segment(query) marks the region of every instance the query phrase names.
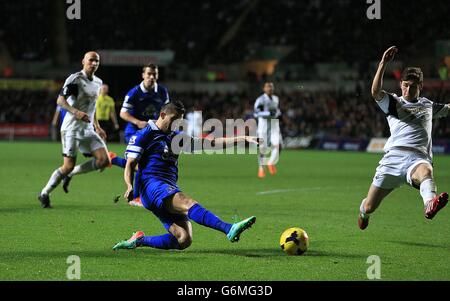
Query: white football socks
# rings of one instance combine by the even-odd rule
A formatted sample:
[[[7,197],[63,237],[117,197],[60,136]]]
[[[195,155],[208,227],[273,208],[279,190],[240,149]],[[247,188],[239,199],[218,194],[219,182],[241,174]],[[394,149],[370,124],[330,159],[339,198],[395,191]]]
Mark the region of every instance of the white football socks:
[[[420,193],[423,199],[424,205],[425,207],[427,204],[427,202],[434,198],[436,195],[437,189],[436,184],[435,184],[433,179],[428,178],[423,181],[422,182],[420,185]]]
[[[48,182],[41,192],[41,194],[49,195],[60,183],[61,181],[64,177],[65,176],[61,173],[60,168],[57,168],[52,174]]]
[[[275,146],[277,147],[272,147],[271,154],[270,158],[268,162],[269,165],[273,165],[277,164],[277,163],[279,159],[279,146]]]
[[[259,167],[263,167],[261,166],[265,165],[265,155],[262,153],[261,152],[258,156],[258,161]]]
[[[71,177],[75,175],[81,174],[93,171],[98,169],[97,165],[96,164],[96,159],[94,158],[74,167],[73,171],[67,176]]]
[[[371,214],[366,213],[365,207],[364,206],[366,199],[367,198],[364,198],[361,203],[360,208],[360,212],[363,217],[367,217]]]

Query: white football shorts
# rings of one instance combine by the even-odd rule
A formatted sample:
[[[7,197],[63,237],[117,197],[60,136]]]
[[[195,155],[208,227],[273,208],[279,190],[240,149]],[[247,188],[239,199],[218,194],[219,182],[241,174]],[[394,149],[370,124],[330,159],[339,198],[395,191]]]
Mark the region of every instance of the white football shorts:
[[[280,145],[282,142],[282,138],[278,119],[274,119],[263,122],[258,123],[257,134],[258,138],[262,138],[263,140],[262,147],[269,147],[275,145]]]
[[[86,130],[82,131],[61,131],[62,151],[63,155],[69,157],[76,157],[78,150],[85,156],[90,156],[92,152],[101,148],[105,148],[107,152],[107,147],[105,143],[95,131],[91,130]]]
[[[400,150],[389,150],[379,162],[372,184],[377,187],[384,189],[395,189],[406,183],[414,187],[411,177],[412,171],[420,164],[425,163],[432,164],[431,160],[426,155],[416,152]]]

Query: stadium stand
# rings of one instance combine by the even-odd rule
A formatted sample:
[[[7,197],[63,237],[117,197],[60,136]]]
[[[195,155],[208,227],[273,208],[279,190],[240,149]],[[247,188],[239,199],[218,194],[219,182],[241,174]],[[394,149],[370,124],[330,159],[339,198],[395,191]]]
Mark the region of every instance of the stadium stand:
[[[434,55],[435,41],[447,38],[447,3],[443,1],[429,2],[424,0],[410,1],[383,1],[383,19],[373,21],[366,18],[366,1],[282,0],[278,1],[260,0],[237,1],[211,0],[182,2],[171,0],[161,2],[138,0],[124,2],[116,0],[83,1],[82,22],[61,18],[67,34],[67,50],[70,63],[78,63],[81,53],[89,49],[141,50],[172,50],[176,53],[174,62],[162,70],[163,82],[178,81],[192,81],[188,73],[178,72],[180,65],[192,68],[205,68],[209,64],[241,63],[253,59],[263,58],[265,46],[290,47],[291,51],[281,58],[274,78],[275,82],[313,79],[319,77],[315,64],[323,62],[343,63],[358,73],[347,80],[365,80],[364,86],[354,91],[276,91],[281,100],[283,136],[345,137],[370,139],[389,135],[384,117],[370,99],[368,84],[374,70],[370,63],[379,59],[380,51],[393,43],[402,50],[401,57],[408,64],[412,57],[428,58]],[[55,52],[54,39],[48,34],[55,21],[47,16],[56,13],[51,0],[5,2],[0,13],[0,43],[15,62],[50,62]],[[0,123],[50,123],[54,109],[57,92],[52,91],[8,90],[0,89]],[[169,86],[172,98],[182,99],[188,107],[199,106],[206,112],[204,118],[250,118],[257,89],[240,92],[178,92]],[[424,91],[425,95],[440,102],[449,101],[449,90],[437,88]],[[237,78],[224,74],[219,81],[242,81],[258,87],[263,79],[248,75]],[[416,18],[414,23],[395,21],[405,18],[405,5],[423,15],[434,15],[434,18]],[[435,124],[435,137],[450,138],[450,127],[443,121]],[[128,82],[121,87],[112,86],[112,96],[119,101],[129,86]],[[424,69],[425,77],[437,77],[437,66],[427,65]],[[305,68],[301,73],[280,67],[301,63]],[[387,78],[394,79],[395,73],[388,73]],[[32,77],[38,78],[42,75],[37,72]],[[375,23],[377,28],[381,25],[384,30],[375,30]],[[28,27],[30,23],[36,24],[32,29]]]

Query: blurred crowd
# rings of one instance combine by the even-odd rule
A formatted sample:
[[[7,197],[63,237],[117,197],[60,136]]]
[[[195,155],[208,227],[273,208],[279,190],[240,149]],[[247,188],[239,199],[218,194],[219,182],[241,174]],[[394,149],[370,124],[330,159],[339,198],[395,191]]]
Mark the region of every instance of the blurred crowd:
[[[275,93],[279,96],[282,115],[280,122],[283,136],[287,137],[310,136],[318,139],[325,138],[350,138],[369,139],[373,137],[389,137],[389,131],[385,117],[383,113],[369,95],[357,91],[353,92],[331,91],[309,92],[301,90],[289,93]],[[55,110],[57,93],[49,91],[5,90],[0,90],[0,123],[27,123],[50,124]],[[248,119],[253,118],[253,106],[257,96],[250,96],[246,93],[215,93],[211,94],[196,92],[183,93],[171,92],[171,98],[182,100],[189,111],[202,111],[203,120],[213,118],[220,119],[225,125],[225,119]],[[450,138],[449,117],[434,122],[434,138]],[[450,101],[450,91],[424,91],[423,95],[440,102]],[[120,112],[121,102],[122,97],[116,96],[116,113]],[[120,128],[123,129],[123,121]]]
[[[81,21],[68,20],[64,15],[68,4],[62,5],[62,11],[55,10],[53,0],[22,1],[3,1],[0,13],[0,41],[3,41],[14,59],[25,60],[44,60],[52,58],[55,41],[51,36],[54,18],[60,18],[67,31],[66,38],[59,43],[66,43],[72,61],[78,61],[80,54],[89,49],[160,50],[170,49],[176,53],[175,62],[197,66],[207,63],[241,62],[258,56],[264,46],[294,46],[293,51],[285,58],[285,62],[299,62],[306,63],[342,61],[352,63],[356,61],[360,64],[379,58],[380,50],[392,45],[398,45],[405,57],[434,51],[435,40],[448,39],[448,1],[406,0],[382,1],[381,20],[369,20],[365,14],[369,6],[366,1],[344,0],[335,1],[315,0],[296,1],[292,0],[242,0],[236,1],[214,0],[190,1],[167,0],[163,1],[134,0],[130,1],[110,0],[81,2]]]
[[[46,90],[37,91],[27,90],[4,90],[0,89],[0,123],[23,123],[46,124],[50,125],[54,111],[55,111],[57,94]]]

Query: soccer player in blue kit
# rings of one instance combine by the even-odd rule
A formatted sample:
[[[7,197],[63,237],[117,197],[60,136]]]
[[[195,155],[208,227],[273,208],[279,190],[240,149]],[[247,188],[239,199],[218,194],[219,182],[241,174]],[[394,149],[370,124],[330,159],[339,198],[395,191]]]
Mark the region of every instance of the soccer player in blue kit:
[[[169,94],[166,87],[157,83],[159,72],[158,66],[150,63],[142,68],[142,75],[143,81],[138,85],[132,88],[127,94],[124,100],[120,113],[120,117],[127,122],[125,129],[125,141],[128,145],[130,139],[137,131],[146,127],[148,119],[156,120],[163,105],[169,102]],[[112,164],[124,168],[126,163],[125,159],[117,156],[117,154],[111,152],[109,153]],[[128,203],[131,205],[138,206],[142,206],[139,198],[139,194],[137,190],[134,190],[133,199]],[[140,182],[139,173],[136,173],[135,181],[137,188]]]
[[[178,151],[173,147],[175,140],[181,137],[182,145],[187,141],[194,145],[200,145],[194,139],[199,139],[203,143],[203,138],[193,138],[179,131],[172,131],[173,122],[182,119],[185,112],[184,105],[178,100],[167,104],[162,108],[157,122],[150,120],[147,126],[132,136],[126,150],[127,161],[124,173],[124,179],[128,188],[124,196],[128,199],[132,198],[133,186],[133,173],[139,160],[139,171],[142,177],[139,189],[142,202],[145,208],[153,212],[160,220],[169,233],[158,236],[145,236],[144,232],[140,231],[135,232],[130,239],[121,241],[114,246],[112,250],[123,249],[133,249],[137,247],[145,246],[162,249],[184,249],[190,246],[192,242],[192,228],[190,219],[199,224],[222,232],[227,235],[229,241],[234,242],[238,241],[242,232],[252,226],[256,222],[256,217],[252,216],[239,222],[232,224],[224,222],[211,212],[201,206],[198,202],[184,194],[177,186],[178,174]],[[257,137],[243,136],[239,137],[217,138],[210,140],[212,146],[219,146],[224,147],[233,145],[240,142],[258,143]]]

